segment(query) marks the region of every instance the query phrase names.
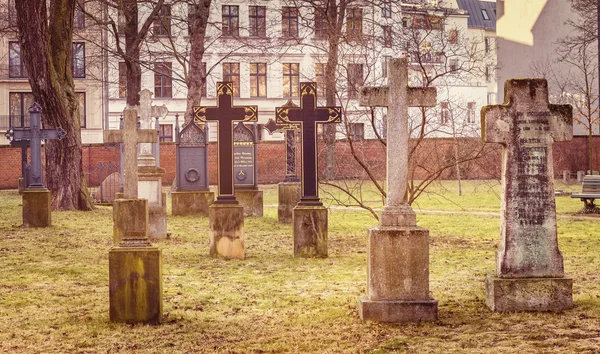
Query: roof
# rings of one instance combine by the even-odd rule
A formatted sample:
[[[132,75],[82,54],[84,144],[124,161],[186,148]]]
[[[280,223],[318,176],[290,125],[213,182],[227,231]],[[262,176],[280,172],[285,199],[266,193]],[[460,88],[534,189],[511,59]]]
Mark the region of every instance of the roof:
[[[473,0],[456,0],[459,8],[465,10],[469,13],[468,24],[468,28],[481,28],[496,31],[496,2]],[[485,20],[483,12],[484,10],[488,16],[489,20]]]

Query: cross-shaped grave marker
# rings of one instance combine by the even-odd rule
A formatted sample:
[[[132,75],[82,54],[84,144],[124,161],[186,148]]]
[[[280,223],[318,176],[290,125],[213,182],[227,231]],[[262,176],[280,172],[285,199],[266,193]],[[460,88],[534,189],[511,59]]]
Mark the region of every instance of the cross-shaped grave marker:
[[[140,129],[153,129],[152,118],[155,117],[164,119],[168,113],[168,108],[164,104],[161,106],[152,105],[152,97],[153,93],[149,89],[145,89],[140,92],[140,103],[139,107],[140,123]],[[158,144],[158,138],[151,144],[146,142],[142,142],[139,149],[140,151],[138,164],[141,166],[159,166],[159,153],[156,144]]]
[[[386,203],[380,221],[381,226],[390,226],[399,225],[410,226],[416,224],[416,218],[412,209],[405,201],[408,179],[408,152],[409,148],[408,107],[432,107],[436,105],[436,88],[428,87],[408,87],[408,60],[404,58],[390,60],[388,72],[388,86],[378,87],[363,87],[360,93],[360,105],[372,107],[387,107],[387,192]]]
[[[125,199],[138,199],[138,168],[137,164],[138,150],[137,145],[140,143],[148,143],[155,142],[158,136],[158,132],[154,129],[137,129],[137,113],[135,109],[127,108],[123,111],[124,119],[124,130],[104,130],[104,143],[124,143],[124,186],[123,191]]]
[[[234,195],[233,150],[233,122],[255,122],[258,118],[257,112],[258,110],[257,106],[233,106],[233,84],[230,82],[217,82],[217,107],[197,106],[193,107],[194,113],[194,120],[198,123],[205,123],[211,121],[217,121],[218,167],[218,195],[215,204],[236,204],[238,203]]]
[[[341,122],[341,107],[317,107],[317,94],[316,83],[312,82],[302,82],[300,90],[301,100],[301,104],[299,108],[291,107],[276,107],[276,122],[280,124],[284,123],[295,124],[301,124],[302,140],[302,196],[298,206],[322,206],[318,193],[318,160],[317,153],[318,149],[317,132],[317,124],[336,123]]]
[[[286,144],[286,173],[283,182],[299,182],[299,179],[296,173],[296,152],[295,137],[296,131],[300,131],[300,123],[277,123],[276,120],[270,119],[264,126],[271,135],[276,132],[284,132]],[[299,107],[292,102],[291,98],[287,103],[282,106],[282,108],[291,107]]]

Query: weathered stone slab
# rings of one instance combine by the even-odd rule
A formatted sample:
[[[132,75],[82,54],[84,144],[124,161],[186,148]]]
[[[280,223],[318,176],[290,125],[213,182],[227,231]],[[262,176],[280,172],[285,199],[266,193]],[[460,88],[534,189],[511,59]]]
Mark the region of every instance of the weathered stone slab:
[[[209,212],[209,207],[214,201],[214,192],[206,191],[189,191],[187,192],[180,191],[171,193],[172,203],[172,215],[177,216],[193,215],[200,216],[208,216]]]
[[[121,173],[117,172],[112,173],[103,180],[98,190],[98,194],[96,197],[99,201],[103,202],[112,203],[115,198],[115,194],[119,192],[120,186],[120,174]]]
[[[230,259],[245,259],[244,238],[244,211],[242,206],[238,204],[222,204],[214,203],[209,208],[209,234],[210,242],[209,247],[211,256],[216,257]]]
[[[142,235],[147,235],[149,226],[148,201],[145,199],[115,199],[113,202],[113,242],[115,246],[119,245],[124,238],[126,233]]]
[[[327,208],[320,206],[296,206],[293,210],[294,244],[294,257],[317,258],[326,258],[328,255],[328,213]]]
[[[278,184],[278,220],[280,223],[291,224],[293,220],[293,210],[301,199],[301,182],[282,182]]]
[[[24,177],[19,177],[18,180],[18,192],[21,196],[22,195],[25,189],[25,182]]]
[[[234,194],[239,203],[244,209],[244,216],[263,216],[263,191],[255,190],[247,190],[235,189]]]
[[[34,227],[48,227],[52,225],[51,216],[51,191],[45,188],[41,188],[37,189],[25,189],[22,195],[22,205],[23,203],[22,211],[23,227],[27,228]]]
[[[572,296],[572,286],[573,282],[571,278],[564,277],[558,278],[502,278],[495,276],[488,276],[486,279],[486,304],[492,311],[503,312],[534,311],[561,312],[573,307]]]

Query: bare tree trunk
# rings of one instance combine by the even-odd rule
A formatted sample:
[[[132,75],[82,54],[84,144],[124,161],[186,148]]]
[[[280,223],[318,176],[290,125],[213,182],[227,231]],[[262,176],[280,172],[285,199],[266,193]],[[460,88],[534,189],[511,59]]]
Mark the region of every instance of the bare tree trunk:
[[[16,4],[19,39],[33,94],[43,111],[42,118],[44,126],[48,128],[63,128],[66,132],[66,137],[61,140],[48,140],[45,147],[46,155],[46,183],[52,194],[52,209],[65,210],[75,209],[86,210],[92,209],[83,173],[78,99],[75,93],[71,69],[73,20],[75,5],[75,0],[51,0],[49,13],[46,7],[46,0],[17,0]]]
[[[138,17],[137,0],[123,0],[122,2],[124,17],[125,15],[125,53],[126,57],[125,60],[127,80],[126,82],[127,90],[126,100],[128,106],[134,106],[139,105],[140,101],[141,83],[141,68],[139,60],[140,49],[138,42]]]

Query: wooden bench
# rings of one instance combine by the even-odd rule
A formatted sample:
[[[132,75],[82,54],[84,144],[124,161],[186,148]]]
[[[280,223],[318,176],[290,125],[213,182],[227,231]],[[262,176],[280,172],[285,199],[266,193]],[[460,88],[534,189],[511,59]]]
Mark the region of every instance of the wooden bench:
[[[582,193],[578,194],[572,194],[570,198],[580,198],[584,203],[584,209],[581,211],[584,213],[597,213],[600,211],[594,203],[595,198],[600,198],[600,175],[587,175],[583,177],[582,189]]]

